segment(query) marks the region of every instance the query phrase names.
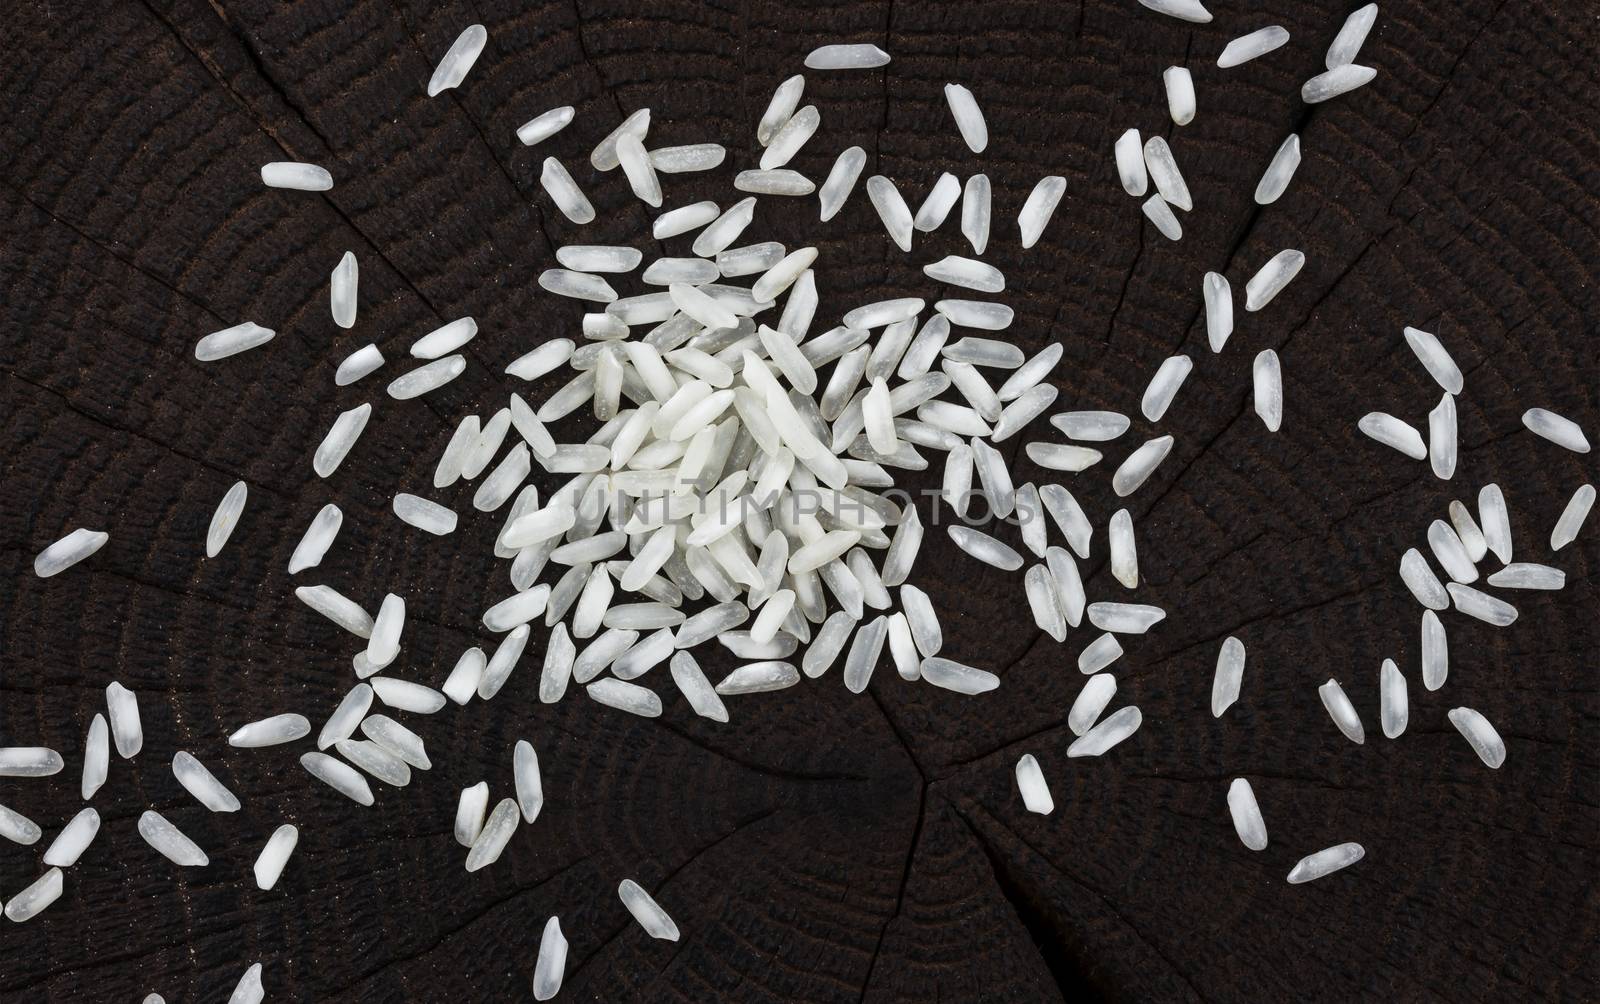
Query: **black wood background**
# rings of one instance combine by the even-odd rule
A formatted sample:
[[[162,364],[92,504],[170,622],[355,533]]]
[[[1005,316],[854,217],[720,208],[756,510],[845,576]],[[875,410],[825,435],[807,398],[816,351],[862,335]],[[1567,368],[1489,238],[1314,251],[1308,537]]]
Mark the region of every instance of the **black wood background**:
[[[13,1001],[222,1000],[247,964],[262,960],[271,999],[443,1001],[525,999],[543,920],[558,913],[572,945],[563,1000],[1593,999],[1597,992],[1597,532],[1558,556],[1567,589],[1515,597],[1522,618],[1502,631],[1450,614],[1451,678],[1438,694],[1418,684],[1418,612],[1395,572],[1430,521],[1492,479],[1506,487],[1519,558],[1549,561],[1549,528],[1596,463],[1533,438],[1518,422],[1528,406],[1557,408],[1599,439],[1597,29],[1592,4],[1387,2],[1360,59],[1380,72],[1367,89],[1311,109],[1297,97],[1352,3],[1214,1],[1215,23],[1192,27],[1118,0],[1071,3],[202,2],[12,3],[0,28],[4,475],[0,494],[0,742],[60,748],[69,768],[52,779],[0,783],[0,798],[47,827],[38,847],[0,846],[0,895],[15,895],[78,800],[82,735],[114,677],[139,692],[147,742],[94,799],[106,824],[53,908],[27,925],[0,924],[0,997]],[[401,676],[438,684],[508,580],[487,554],[499,516],[436,540],[400,525],[387,508],[395,491],[423,489],[457,416],[504,402],[506,363],[546,338],[574,332],[581,309],[535,288],[560,243],[628,242],[660,254],[619,172],[595,176],[586,153],[629,110],[652,108],[651,145],[722,141],[731,157],[717,172],[664,177],[668,205],[732,198],[731,174],[757,160],[752,131],[771,91],[818,43],[877,41],[895,57],[883,71],[807,74],[824,127],[793,165],[820,181],[838,149],[859,143],[916,205],[941,170],[992,176],[997,220],[988,259],[1006,272],[1019,345],[1065,344],[1059,405],[1136,412],[1140,391],[1162,357],[1185,350],[1197,366],[1165,423],[1176,452],[1132,502],[1146,583],[1137,595],[1174,612],[1115,665],[1117,699],[1143,708],[1144,729],[1105,759],[1065,759],[1083,628],[1057,647],[1031,625],[1019,577],[975,565],[934,532],[916,573],[942,611],[948,654],[998,670],[1002,688],[976,700],[900,681],[885,659],[866,695],[846,693],[836,672],[786,693],[729,699],[731,725],[695,718],[658,669],[667,714],[650,722],[599,707],[575,690],[554,708],[536,703],[541,636],[497,699],[414,720],[437,766],[362,809],[302,773],[296,748],[230,750],[224,737],[246,719],[290,710],[320,722],[348,686],[355,641],[295,601],[294,585],[326,580],[374,609],[385,590],[409,599]],[[748,237],[819,246],[820,332],[856,303],[896,295],[938,295],[920,265],[966,248],[953,219],[906,256],[891,250],[860,188],[835,222],[818,225],[814,200],[763,199]],[[1361,414],[1384,409],[1422,427],[1438,393],[1400,337],[1407,322],[1439,333],[1464,369],[1461,467],[1451,483],[1356,433]],[[449,833],[458,789],[481,779],[509,794],[511,747],[523,736],[539,748],[549,804],[492,868],[468,876]],[[1128,125],[1169,136],[1196,199],[1181,244],[1159,238],[1115,182],[1112,142]],[[1220,357],[1205,348],[1199,280],[1212,267],[1242,283],[1281,247],[1304,248],[1308,266],[1267,311],[1245,315]],[[462,313],[479,319],[466,376],[422,401],[383,396],[416,336]],[[309,456],[337,411],[369,399],[377,410],[363,439],[334,478],[315,478]],[[211,815],[182,793],[168,767],[175,750],[194,751],[244,799],[240,814]],[[142,844],[133,825],[144,808],[159,808],[211,853],[210,868],[178,870]],[[535,179],[547,153],[571,165],[601,217],[579,229],[552,212]],[[1268,436],[1250,409],[1250,359],[1269,345],[1282,355],[1287,401],[1283,431]],[[37,550],[76,525],[109,529],[112,542],[89,562],[48,581],[30,573]],[[345,510],[344,532],[320,569],[290,580],[285,564],[308,519],[330,499]],[[426,98],[433,63],[470,22],[487,25],[489,44],[462,89]],[[630,875],[654,891],[685,932],[678,944],[648,940],[620,907],[614,886]],[[1020,252],[1013,216],[1044,173],[1066,176],[1068,192],[1040,245]],[[1207,711],[1213,659],[1228,633],[1250,649],[1242,700],[1221,722]],[[214,365],[192,359],[199,336],[247,318],[279,330],[270,346]],[[1395,742],[1377,729],[1376,674],[1387,655],[1411,680],[1412,726]],[[1444,717],[1462,703],[1486,712],[1510,747],[1503,770],[1483,768]],[[1261,170],[1287,131],[1300,132],[1306,158],[1286,197],[1263,210],[1250,200]],[[1254,782],[1273,842],[1252,854],[1232,834],[1223,793],[1242,774]],[[361,259],[361,318],[348,333],[329,320],[326,276],[346,249]],[[1369,849],[1358,867],[1308,887],[1283,882],[1300,855],[1348,839]],[[959,142],[940,90],[951,79],[973,87],[993,139],[980,157]],[[1099,527],[1115,508],[1109,467],[1155,431],[1141,420],[1100,467],[1071,481]],[[327,196],[264,189],[258,166],[282,158],[325,164],[338,182]],[[249,867],[274,826],[299,824],[301,844],[276,890],[257,891]],[[1231,72],[1213,65],[1227,39],[1273,22],[1293,32],[1289,46]],[[202,550],[212,506],[238,477],[251,485],[244,521],[217,559]],[[1340,739],[1315,695],[1328,676],[1343,680],[1368,726],[1364,748]],[[1059,808],[1047,818],[1023,812],[1011,770],[1024,751],[1040,757]],[[1181,130],[1168,119],[1159,74],[1173,62],[1194,67],[1200,114]],[[572,127],[533,151],[514,141],[518,123],[565,102],[579,108]],[[370,340],[392,360],[378,375],[337,390],[334,363]],[[1090,596],[1120,598],[1097,530]],[[1047,478],[1020,455],[1009,441],[1019,480]],[[470,486],[443,495],[469,515]]]

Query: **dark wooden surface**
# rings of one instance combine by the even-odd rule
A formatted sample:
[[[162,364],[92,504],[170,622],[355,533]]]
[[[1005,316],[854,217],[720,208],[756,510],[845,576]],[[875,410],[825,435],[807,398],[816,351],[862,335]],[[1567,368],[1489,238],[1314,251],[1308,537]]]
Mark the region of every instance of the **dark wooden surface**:
[[[544,919],[558,913],[572,945],[563,1000],[973,1001],[1596,998],[1597,990],[1597,531],[1559,555],[1567,589],[1515,597],[1521,619],[1502,631],[1450,614],[1450,682],[1436,694],[1418,684],[1417,613],[1395,570],[1431,520],[1493,479],[1506,488],[1519,558],[1547,561],[1550,526],[1596,463],[1532,438],[1518,416],[1536,404],[1563,411],[1600,439],[1597,25],[1589,5],[1387,2],[1360,59],[1380,72],[1367,89],[1312,109],[1298,99],[1350,4],[1213,2],[1214,24],[1193,27],[1119,3],[249,3],[149,0],[144,4],[14,3],[0,28],[1,298],[0,743],[52,745],[69,761],[56,778],[0,782],[0,799],[46,826],[38,847],[0,846],[0,896],[19,892],[77,799],[83,733],[113,677],[139,692],[147,742],[94,799],[105,825],[54,907],[29,924],[0,926],[0,998],[10,1001],[222,1000],[249,962],[263,961],[271,1000],[524,1000]],[[650,722],[599,707],[576,691],[554,708],[536,703],[542,631],[498,698],[413,721],[437,766],[362,809],[307,777],[290,749],[230,750],[225,735],[263,713],[301,711],[318,724],[351,683],[353,640],[296,602],[294,585],[326,580],[372,608],[391,589],[410,605],[400,675],[437,685],[508,582],[487,551],[501,519],[473,518],[444,540],[407,529],[387,510],[395,491],[423,489],[456,417],[505,400],[504,364],[546,338],[573,332],[581,309],[534,286],[557,244],[638,240],[648,218],[619,175],[590,172],[586,153],[628,110],[652,108],[651,145],[718,140],[732,151],[722,170],[664,178],[668,204],[731,198],[731,172],[754,164],[753,128],[773,87],[818,43],[873,40],[894,54],[886,71],[807,74],[824,127],[793,165],[820,181],[837,150],[859,143],[916,205],[940,171],[988,171],[997,192],[990,260],[1006,272],[1019,345],[1065,344],[1059,405],[1128,411],[1161,358],[1185,350],[1197,364],[1167,421],[1176,452],[1133,500],[1147,599],[1174,612],[1115,665],[1117,699],[1143,708],[1144,729],[1105,759],[1067,761],[1082,628],[1057,647],[1031,625],[1019,577],[976,566],[933,532],[916,574],[942,611],[949,655],[998,670],[1003,686],[977,700],[899,681],[885,659],[866,695],[849,695],[835,672],[786,693],[729,699],[731,725],[695,718],[658,669],[667,714]],[[919,266],[965,247],[953,219],[906,257],[891,251],[860,188],[837,220],[817,225],[814,200],[763,199],[748,237],[819,246],[820,331],[855,303],[893,295],[936,295]],[[1439,333],[1466,372],[1460,470],[1449,484],[1355,432],[1369,409],[1423,424],[1438,392],[1400,338],[1407,322]],[[482,779],[509,793],[511,747],[524,736],[539,749],[549,804],[493,867],[469,876],[449,832],[458,789]],[[1169,136],[1195,197],[1181,244],[1156,236],[1116,183],[1110,147],[1128,125]],[[1237,290],[1270,254],[1292,245],[1308,254],[1301,276],[1213,357],[1199,315],[1202,272],[1224,270]],[[414,337],[462,313],[479,319],[466,376],[420,402],[382,396]],[[315,478],[309,456],[336,412],[368,399],[377,409],[363,440],[332,479]],[[182,793],[168,767],[175,750],[194,751],[244,799],[241,813],[213,816]],[[1282,433],[1268,436],[1250,410],[1250,359],[1269,345],[1283,357],[1287,404]],[[133,824],[157,807],[211,852],[210,868],[178,870],[141,843]],[[601,216],[577,229],[551,210],[535,179],[547,152],[571,165]],[[330,499],[345,510],[345,528],[321,569],[290,579],[285,563],[309,518]],[[490,43],[462,89],[426,98],[432,64],[470,22],[486,24]],[[1014,212],[1043,173],[1064,174],[1068,193],[1039,246],[1018,250]],[[111,531],[109,546],[50,581],[30,573],[36,551],[78,524]],[[679,944],[648,941],[614,896],[624,876],[653,889],[685,933]],[[1252,779],[1272,836],[1266,852],[1246,852],[1229,826],[1223,793],[1235,775]],[[1242,698],[1221,722],[1207,711],[1217,645],[1231,632],[1250,649]],[[279,330],[270,346],[218,364],[192,360],[199,335],[249,318]],[[1306,158],[1286,197],[1262,210],[1250,200],[1257,177],[1287,131],[1299,130]],[[1411,680],[1411,728],[1396,742],[1377,729],[1376,673],[1387,655]],[[1300,855],[1345,839],[1364,843],[1368,859],[1328,881],[1290,888],[1283,876]],[[1507,739],[1504,769],[1483,768],[1444,717],[1461,704],[1482,709]],[[960,145],[940,91],[952,79],[973,87],[993,138],[981,158]],[[360,321],[347,333],[329,321],[326,276],[345,249],[361,259]],[[325,164],[338,182],[327,196],[263,189],[258,166],[282,158]],[[277,889],[257,891],[249,868],[270,830],[287,819],[303,837]],[[1141,420],[1101,467],[1070,482],[1100,527],[1115,508],[1108,468],[1154,431]],[[1272,22],[1292,31],[1288,47],[1231,72],[1213,65],[1227,39]],[[251,501],[226,551],[206,561],[202,542],[213,505],[241,477]],[[1343,680],[1368,726],[1363,748],[1337,736],[1314,689],[1331,675]],[[1023,812],[1011,768],[1024,751],[1040,757],[1058,806],[1048,818]],[[1200,114],[1180,130],[1167,117],[1159,73],[1185,61],[1195,72]],[[512,135],[535,112],[576,104],[575,125],[533,151]],[[370,340],[392,360],[378,375],[337,390],[332,366]],[[1097,530],[1090,597],[1120,598]],[[1007,443],[1020,480],[1049,477],[1020,458],[1022,436]],[[443,494],[466,515],[470,487]]]

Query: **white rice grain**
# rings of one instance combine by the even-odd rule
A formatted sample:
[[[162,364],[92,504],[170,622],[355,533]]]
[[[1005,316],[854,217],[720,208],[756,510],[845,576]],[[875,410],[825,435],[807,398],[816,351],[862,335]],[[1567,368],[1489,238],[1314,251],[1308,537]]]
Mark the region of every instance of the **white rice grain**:
[[[1060,603],[1056,595],[1053,579],[1044,564],[1030,566],[1024,577],[1025,593],[1035,625],[1057,642],[1064,641],[1066,634],[1066,626]]]
[[[791,116],[772,136],[759,162],[761,169],[766,170],[782,167],[790,161],[816,132],[820,124],[820,114],[815,105],[807,105]]]
[[[543,162],[540,178],[540,184],[559,210],[573,223],[582,225],[592,222],[596,216],[594,208],[565,167],[555,157],[547,157]]]
[[[394,593],[387,593],[381,603],[380,609],[374,620],[374,626],[368,641],[366,652],[370,664],[379,668],[388,665],[397,656],[405,623],[406,609],[404,599]]]
[[[459,798],[453,825],[453,837],[459,845],[471,848],[482,831],[487,817],[489,790],[487,782],[480,782],[462,789]]]
[[[707,200],[683,206],[664,213],[657,217],[652,225],[652,236],[659,240],[667,239],[703,227],[720,215],[720,210],[715,202]]]
[[[428,83],[427,92],[430,98],[445,90],[455,88],[464,80],[481,53],[487,40],[487,32],[482,24],[473,24],[464,29],[438,63]]]
[[[659,717],[662,709],[659,697],[651,691],[634,684],[614,679],[601,679],[587,685],[587,691],[590,697],[599,703],[626,712],[644,717]]]
[[[109,535],[102,531],[94,531],[78,528],[42,550],[35,558],[33,568],[38,578],[48,578],[61,572],[96,553],[109,539]]]
[[[525,822],[533,824],[542,809],[544,798],[537,754],[532,745],[525,740],[520,740],[514,745],[513,772],[517,803]]]
[[[1268,834],[1256,797],[1247,779],[1235,778],[1230,784],[1227,794],[1227,804],[1236,833],[1243,844],[1250,850],[1257,851],[1265,849],[1268,844]]]
[[[1337,680],[1331,679],[1319,687],[1318,693],[1325,708],[1340,731],[1348,739],[1357,744],[1364,744],[1364,730],[1356,710]]]
[[[100,815],[93,807],[86,807],[78,812],[63,828],[44,853],[42,860],[43,864],[54,867],[69,867],[75,864],[97,835],[101,825]]]
[[[1441,479],[1448,480],[1453,476],[1457,462],[1458,442],[1455,397],[1446,392],[1435,408],[1429,412],[1429,458],[1433,473]]]
[[[1538,436],[1564,448],[1580,454],[1587,454],[1592,449],[1586,436],[1578,425],[1565,417],[1543,408],[1534,408],[1526,411],[1522,417],[1523,424]]]
[[[370,419],[372,408],[371,403],[365,403],[339,414],[315,452],[313,460],[314,471],[319,477],[326,478],[335,472],[361,435]]]
[[[1283,410],[1283,395],[1281,366],[1275,350],[1267,349],[1257,354],[1252,367],[1254,407],[1269,432],[1277,432],[1281,426]]]
[[[912,244],[913,228],[913,219],[909,208],[893,182],[885,176],[873,175],[867,182],[868,197],[892,240],[903,251],[909,252]]]
[[[1287,881],[1291,884],[1300,884],[1315,880],[1347,867],[1361,860],[1364,856],[1364,849],[1360,844],[1351,842],[1333,846],[1302,858],[1288,874]]]
[[[618,140],[624,135],[631,135],[643,141],[648,132],[650,121],[650,108],[641,108],[629,114],[624,120],[596,145],[590,156],[591,167],[602,172],[613,170],[619,166],[620,160],[617,151]]]
[[[216,556],[227,542],[236,527],[247,501],[248,491],[246,483],[242,480],[235,483],[222,498],[213,515],[208,528],[206,540],[206,553],[208,558]]]
[[[458,353],[423,365],[397,378],[388,385],[387,394],[397,400],[409,400],[430,392],[452,381],[466,370],[465,358]]]
[[[729,720],[726,708],[716,690],[705,677],[697,662],[689,651],[679,651],[673,655],[669,663],[669,670],[674,682],[697,715],[724,723]]]
[[[722,145],[714,143],[701,143],[658,148],[649,152],[651,163],[658,173],[684,173],[710,170],[721,165],[726,157],[726,150]]]
[[[476,336],[478,329],[475,319],[469,316],[465,316],[446,323],[418,339],[410,345],[409,353],[413,358],[432,360],[448,355],[469,342]]]
[[[1143,212],[1161,234],[1170,240],[1176,241],[1182,238],[1182,227],[1165,200],[1157,193],[1150,196],[1141,206]]]
[[[258,856],[253,866],[254,879],[259,889],[270,890],[276,885],[298,842],[298,828],[292,824],[282,824],[276,828]]]
[[[736,190],[758,195],[801,197],[812,194],[815,190],[815,185],[808,178],[796,171],[784,168],[769,170],[744,170],[734,177],[734,186]]]
[[[1038,814],[1047,815],[1054,811],[1054,802],[1039,764],[1033,754],[1025,754],[1018,761],[1015,768],[1016,781],[1026,810]]]
[[[1099,672],[1109,666],[1122,656],[1124,651],[1119,641],[1114,634],[1108,632],[1101,635],[1088,645],[1080,652],[1077,663],[1080,672],[1086,675],[1092,675]]]
[[[526,623],[513,629],[502,641],[486,664],[483,675],[478,684],[477,692],[480,699],[487,700],[495,696],[503,686],[523,653],[529,636],[529,628]]]
[[[879,616],[856,632],[846,657],[843,672],[844,685],[853,693],[860,693],[865,689],[881,655],[887,636],[888,618]]]
[[[1462,372],[1434,334],[1407,326],[1404,330],[1404,335],[1410,347],[1429,374],[1447,393],[1459,395],[1465,386]]]
[[[1056,597],[1061,605],[1064,618],[1072,628],[1081,625],[1086,603],[1086,596],[1080,575],[1069,553],[1059,547],[1051,546],[1046,548],[1045,559],[1055,587]]]
[[[1260,180],[1254,194],[1254,200],[1259,205],[1268,205],[1277,201],[1286,190],[1301,162],[1300,140],[1297,134],[1290,134],[1278,148]]]
[[[1141,400],[1141,411],[1150,422],[1158,422],[1166,413],[1181,386],[1193,368],[1192,361],[1184,354],[1166,358],[1148,384]]]
[[[412,713],[431,714],[443,708],[447,698],[440,691],[414,682],[387,677],[373,677],[368,681],[376,697],[387,706]]]
[[[516,801],[511,798],[502,798],[495,806],[469,849],[465,862],[465,870],[473,873],[499,860],[519,824],[519,811]]]
[[[1099,451],[1088,448],[1050,443],[1036,442],[1026,444],[1024,452],[1031,461],[1046,469],[1070,472],[1080,472],[1099,462],[1103,455]]]
[[[1565,573],[1561,570],[1550,566],[1534,563],[1513,563],[1492,574],[1486,580],[1489,585],[1502,588],[1529,590],[1559,590],[1565,587]]]
[[[0,836],[20,845],[30,846],[36,843],[42,836],[42,830],[35,822],[10,808],[0,805]]]
[[[1331,70],[1353,62],[1377,18],[1378,10],[1377,4],[1370,3],[1350,13],[1327,51],[1325,59],[1325,66]]]
[[[96,712],[86,735],[84,759],[80,783],[80,795],[85,800],[89,799],[105,784],[109,771],[109,753],[110,745],[108,725],[104,716]]]
[[[1246,648],[1238,638],[1231,636],[1225,639],[1220,649],[1216,665],[1211,696],[1211,710],[1214,717],[1219,718],[1236,702],[1239,696],[1246,659]]]
[[[763,146],[767,146],[773,137],[795,112],[804,91],[805,80],[803,75],[795,74],[782,82],[774,91],[756,129],[757,141]]]
[[[1163,82],[1168,104],[1169,113],[1175,125],[1184,126],[1192,122],[1197,110],[1196,94],[1191,73],[1186,67],[1170,66],[1163,71]]]
[[[137,828],[139,833],[149,845],[175,864],[184,867],[204,866],[209,864],[209,858],[196,844],[163,816],[154,810],[147,810],[139,817]]]
[[[969,442],[976,468],[991,509],[997,517],[1007,517],[1013,512],[1015,503],[1015,493],[1007,464],[1003,456],[991,446],[975,436]],[[1025,449],[1031,459],[1043,466],[1051,466],[1041,460],[1041,456],[1056,456],[1052,451],[1069,451],[1076,448],[1055,446],[1055,444],[1029,444]],[[1050,447],[1050,450],[1040,451],[1033,447]]]
[[[1391,415],[1380,412],[1372,412],[1363,416],[1358,423],[1359,430],[1376,441],[1392,448],[1415,460],[1425,460],[1428,452],[1420,434],[1414,427]]]
[[[39,878],[12,898],[5,906],[5,916],[13,922],[21,923],[31,919],[59,899],[63,889],[63,876],[60,869],[52,867]]]
[[[297,714],[280,714],[246,724],[233,732],[228,739],[229,745],[238,748],[254,748],[284,744],[308,736],[311,730],[310,723],[304,716]]]
[[[659,207],[664,199],[658,177],[639,137],[631,133],[625,133],[616,140],[616,150],[620,165],[635,195],[652,207]]]
[[[1130,706],[1121,709],[1096,725],[1069,746],[1067,756],[1071,758],[1102,755],[1134,734],[1142,723],[1142,715],[1138,707]]]
[[[1403,733],[1408,723],[1409,711],[1408,693],[1405,679],[1392,659],[1385,659],[1380,670],[1380,722],[1384,735],[1392,740]]]
[[[303,754],[300,759],[301,766],[310,774],[340,793],[364,806],[372,806],[374,799],[370,787],[364,777],[353,768],[324,753],[314,751]]]
[[[1283,46],[1290,40],[1290,33],[1279,25],[1272,25],[1231,40],[1218,57],[1216,65],[1220,68],[1231,68],[1242,64]]]
[[[1400,576],[1419,603],[1431,610],[1444,610],[1449,606],[1448,595],[1443,586],[1423,556],[1415,548],[1411,548],[1403,555],[1400,565]]]
[[[832,44],[819,47],[811,51],[805,59],[804,64],[809,70],[871,69],[885,65],[890,61],[890,56],[875,44]]]
[[[328,191],[334,186],[331,174],[324,168],[311,164],[295,162],[270,162],[262,166],[260,173],[263,183],[269,187],[306,191]]]
[[[1479,518],[1488,550],[1492,551],[1502,563],[1510,563],[1513,553],[1513,548],[1508,511],[1503,493],[1497,484],[1491,483],[1480,489],[1478,501]]]
[[[1305,262],[1305,254],[1298,250],[1286,249],[1281,251],[1261,267],[1246,284],[1246,310],[1253,312],[1261,310],[1277,296],[1301,270]]]
[[[1437,691],[1445,683],[1448,673],[1448,642],[1443,626],[1436,613],[1430,609],[1424,611],[1421,621],[1421,674],[1424,685],[1428,691]]]
[[[424,770],[430,769],[432,765],[423,741],[416,733],[383,714],[372,714],[362,722],[361,729],[364,735],[411,766]]]
[[[1139,581],[1136,545],[1131,515],[1127,509],[1119,509],[1111,518],[1108,525],[1108,538],[1111,570],[1114,578],[1126,588],[1136,589]]]
[[[560,990],[564,974],[568,949],[568,943],[561,931],[558,918],[552,915],[545,926],[541,938],[532,985],[534,997],[539,1001],[547,1001],[554,997]]]
[[[1004,275],[991,265],[965,257],[951,255],[925,266],[923,271],[929,278],[941,283],[963,287],[989,293],[998,293],[1005,289]]]
[[[1474,564],[1480,561],[1486,556],[1488,549],[1487,541],[1468,508],[1458,500],[1452,500],[1448,508],[1451,525],[1466,549],[1469,558]]]
[[[1067,489],[1060,485],[1048,484],[1040,487],[1040,495],[1046,511],[1057,524],[1074,552],[1082,559],[1089,557],[1092,525],[1081,507]]]
[[[999,678],[990,672],[941,657],[931,657],[924,660],[921,666],[921,678],[932,685],[966,695],[974,695],[991,691],[999,686]]]
[[[785,689],[799,683],[800,673],[791,663],[773,660],[746,664],[736,669],[716,685],[716,693],[722,696],[731,696],[770,692]]]
[[[962,205],[961,229],[976,254],[982,255],[986,248],[989,237],[992,216],[990,180],[986,174],[978,173],[968,178],[964,187]]]
[[[852,191],[866,163],[866,152],[859,146],[850,146],[840,153],[831,168],[819,192],[820,218],[824,223],[836,216]]]
[[[1066,182],[1064,177],[1057,175],[1047,175],[1039,180],[1031,191],[1018,215],[1017,220],[1022,247],[1027,250],[1036,244],[1050,220],[1065,192]]]
[[[357,314],[357,299],[359,276],[359,264],[353,253],[347,251],[330,275],[330,309],[334,321],[339,327],[347,329],[353,327]]]
[[[1504,741],[1488,720],[1476,710],[1464,707],[1456,707],[1447,714],[1449,719],[1484,763],[1492,769],[1497,769],[1504,763],[1506,752]]]
[[[1148,172],[1145,164],[1141,134],[1137,128],[1128,128],[1117,140],[1114,148],[1115,160],[1120,180],[1124,189],[1130,196],[1141,197],[1145,195],[1148,189]]]
[[[618,894],[624,906],[650,937],[660,940],[677,941],[680,936],[679,929],[672,919],[647,892],[632,879],[625,879],[619,884]]]
[[[359,683],[350,689],[322,727],[322,731],[317,734],[317,750],[324,750],[340,740],[355,734],[355,728],[366,716],[366,711],[373,706],[373,688],[369,684]]]
[[[1102,411],[1078,411],[1058,414],[1050,419],[1052,425],[1073,440],[1097,442],[1114,440],[1126,432],[1131,423],[1127,417],[1116,412]]]
[[[406,493],[398,493],[393,500],[392,507],[395,515],[409,525],[438,536],[448,535],[456,529],[457,517],[454,512],[430,500]]]
[[[1469,584],[1477,580],[1478,573],[1464,546],[1451,526],[1442,520],[1434,519],[1427,530],[1427,541],[1435,557],[1451,579],[1464,584]]]
[[[1042,503],[1036,486],[1030,482],[1018,487],[1016,494],[1016,517],[1024,544],[1035,556],[1043,558],[1048,553],[1048,534],[1044,519]]]
[[[1376,69],[1351,63],[1336,67],[1305,81],[1301,89],[1302,100],[1308,104],[1321,103],[1363,86],[1377,75]]]
[[[1091,676],[1073,703],[1068,716],[1068,725],[1074,735],[1081,736],[1094,726],[1117,689],[1115,679],[1111,674],[1104,673]]]
[[[1198,0],[1138,0],[1141,5],[1155,12],[1193,23],[1209,23],[1213,17]]]
[[[733,204],[715,220],[704,228],[692,244],[692,253],[704,257],[715,256],[733,243],[753,219],[756,203],[756,198],[747,197]]]
[[[561,265],[576,272],[591,273],[627,273],[638,267],[642,260],[642,252],[631,247],[602,245],[567,245],[557,249],[556,258]],[[574,344],[568,339],[554,339],[518,359],[513,365],[528,372],[514,372],[508,367],[507,372],[525,379],[533,379],[566,362]]]
[[[411,774],[409,766],[393,753],[368,740],[343,739],[335,744],[335,749],[352,764],[373,777],[391,786],[404,787],[410,784]]]
[[[1584,484],[1574,492],[1557,521],[1551,535],[1551,551],[1559,551],[1576,539],[1594,505],[1597,490],[1590,484]],[[1509,556],[1509,532],[1505,538],[1507,556]],[[1487,538],[1488,529],[1486,525],[1485,534]],[[1482,510],[1482,504],[1480,499],[1480,514]]]
[[[1168,143],[1161,136],[1153,136],[1145,141],[1143,152],[1150,178],[1165,202],[1176,208],[1188,211],[1193,209],[1192,198]]]
[[[961,184],[955,175],[943,171],[920,205],[913,219],[913,225],[917,231],[930,232],[940,227],[961,195]]]
[[[525,146],[533,146],[562,130],[574,120],[576,110],[572,105],[553,108],[529,120],[516,130],[517,139]]]
[[[957,127],[965,143],[972,152],[981,153],[986,149],[989,137],[986,122],[971,90],[961,84],[945,84],[944,92]]]
[[[1512,605],[1468,586],[1452,582],[1447,584],[1446,588],[1457,610],[1467,615],[1495,626],[1502,627],[1508,626],[1517,619],[1518,612]]]
[[[1149,440],[1132,453],[1118,468],[1113,477],[1113,488],[1118,497],[1126,497],[1139,489],[1169,454],[1174,444],[1174,439],[1170,434]]]
[[[331,502],[322,508],[310,523],[291,556],[287,569],[291,575],[318,565],[336,538],[342,525],[343,517],[341,510]]]

